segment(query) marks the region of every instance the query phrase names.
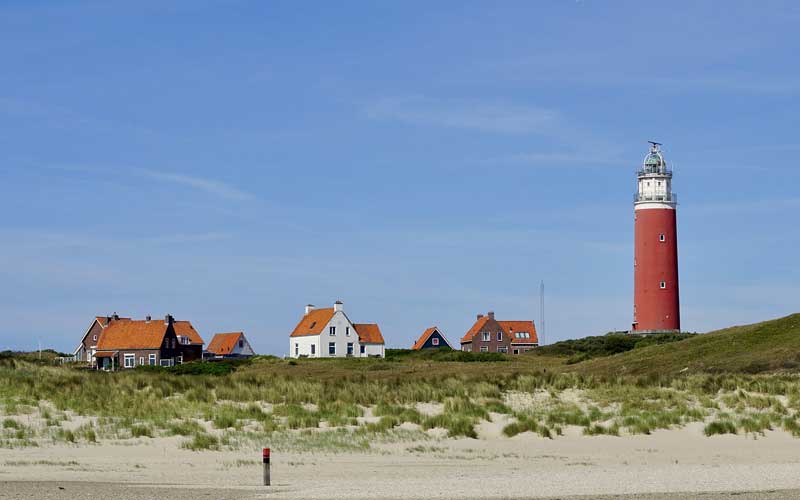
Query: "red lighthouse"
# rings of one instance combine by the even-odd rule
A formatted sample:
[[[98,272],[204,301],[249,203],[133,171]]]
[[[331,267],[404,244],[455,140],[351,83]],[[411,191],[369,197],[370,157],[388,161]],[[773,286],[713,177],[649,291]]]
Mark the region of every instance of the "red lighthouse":
[[[641,168],[637,173],[638,189],[634,200],[635,210],[634,289],[634,316],[632,328],[634,332],[642,333],[680,330],[678,267],[676,217],[677,197],[671,190],[672,172],[667,165],[658,143],[653,142]]]

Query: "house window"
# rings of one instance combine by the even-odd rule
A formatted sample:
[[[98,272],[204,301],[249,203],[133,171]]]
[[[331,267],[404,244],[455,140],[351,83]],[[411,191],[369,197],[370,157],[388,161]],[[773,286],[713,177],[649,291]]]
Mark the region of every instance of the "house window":
[[[164,343],[164,349],[169,348],[169,339],[167,338],[165,338]]]
[[[93,335],[93,341],[95,341],[96,343],[97,339],[97,335]]]
[[[160,366],[164,367],[168,367],[172,366],[173,362],[173,360],[171,359],[161,359],[160,362]]]
[[[498,346],[497,351],[499,353],[508,353],[508,347],[506,346]]]
[[[347,343],[347,354],[348,356],[352,356],[354,352],[354,350],[353,343]]]
[[[145,364],[145,358],[142,356],[140,356],[139,359],[139,365],[142,366]]]
[[[346,328],[346,336],[350,336],[350,328],[348,325]]]
[[[173,338],[172,341],[172,348],[175,349],[176,347],[176,339]]]
[[[662,289],[666,289],[666,283],[665,281],[661,281],[660,284],[660,288]]]
[[[183,364],[183,355],[179,355],[176,359],[177,364]]]
[[[149,354],[148,363],[148,364],[152,366],[156,365],[156,354]]]
[[[329,326],[329,334],[330,336],[334,336],[336,331],[336,327],[335,326],[331,326],[330,328]]]
[[[481,346],[480,348],[480,352],[484,353],[488,352],[488,346]]]
[[[503,336],[502,332],[497,332],[497,341],[501,341],[503,340]]]
[[[659,241],[661,242],[665,242],[665,236],[663,233],[659,235]]]
[[[439,338],[433,338],[432,341],[432,345],[434,346],[438,346],[439,344]]]
[[[336,346],[335,342],[330,342],[329,345],[329,355],[334,356],[336,355]]]
[[[367,346],[363,345],[360,345],[360,352],[361,354],[365,354],[365,347]]]
[[[299,354],[299,344],[297,343],[295,343],[295,356],[298,356]]]
[[[490,341],[490,333],[488,332],[483,332],[482,335],[482,339],[485,343],[486,342]]]
[[[124,354],[124,367],[127,368],[133,368],[135,365],[135,354]]]
[[[519,349],[513,349],[513,354],[519,354]]]
[[[310,346],[311,350],[310,348],[311,355],[315,355],[315,346],[316,348],[315,344],[313,344]]]
[[[239,340],[238,342],[239,348],[243,348],[243,340]]]

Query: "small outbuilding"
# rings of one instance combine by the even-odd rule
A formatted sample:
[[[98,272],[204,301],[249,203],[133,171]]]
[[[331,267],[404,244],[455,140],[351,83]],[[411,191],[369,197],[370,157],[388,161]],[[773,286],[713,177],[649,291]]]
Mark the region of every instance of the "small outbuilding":
[[[436,325],[425,330],[423,333],[412,347],[413,350],[432,349],[442,348],[453,349],[452,345],[449,342],[441,331]]]
[[[229,333],[219,333],[215,334],[208,346],[207,353],[207,357],[222,358],[248,357],[255,355],[254,351],[250,345],[243,332],[233,332]]]

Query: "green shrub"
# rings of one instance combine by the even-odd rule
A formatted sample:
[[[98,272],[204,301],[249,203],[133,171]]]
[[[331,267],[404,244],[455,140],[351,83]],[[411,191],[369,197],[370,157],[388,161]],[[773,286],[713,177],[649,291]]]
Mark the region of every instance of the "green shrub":
[[[737,434],[737,430],[736,426],[733,422],[726,420],[716,420],[718,421],[711,422],[706,425],[704,429],[704,434],[709,437],[714,435],[733,434]]]
[[[198,432],[193,435],[192,439],[181,444],[183,448],[195,451],[208,450],[219,450],[220,443],[217,437],[204,432]]]

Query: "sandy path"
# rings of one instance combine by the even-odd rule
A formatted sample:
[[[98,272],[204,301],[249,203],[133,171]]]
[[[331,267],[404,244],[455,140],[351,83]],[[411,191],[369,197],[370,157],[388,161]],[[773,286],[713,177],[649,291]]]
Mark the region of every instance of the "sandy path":
[[[527,434],[510,438],[498,437],[384,445],[377,453],[327,455],[276,453],[273,459],[273,487],[266,491],[261,485],[260,451],[212,452],[197,453],[178,448],[179,438],[145,439],[124,443],[77,447],[62,446],[0,451],[0,498],[37,498],[36,488],[50,488],[43,498],[66,498],[46,482],[62,482],[81,491],[77,498],[92,498],[88,484],[97,481],[161,486],[154,489],[113,486],[115,494],[123,489],[127,498],[178,498],[187,486],[194,488],[191,497],[206,498],[284,498],[288,499],[393,498],[518,498],[650,494],[647,498],[729,498],[724,492],[761,492],[754,496],[739,495],[735,498],[800,498],[800,441],[782,432],[771,432],[757,440],[742,436],[703,437],[700,426],[690,426],[684,429],[658,432],[651,436],[615,437],[583,437],[573,430],[566,436],[550,440]],[[713,496],[698,496],[699,492],[718,492]],[[678,494],[660,497],[652,493]]]

